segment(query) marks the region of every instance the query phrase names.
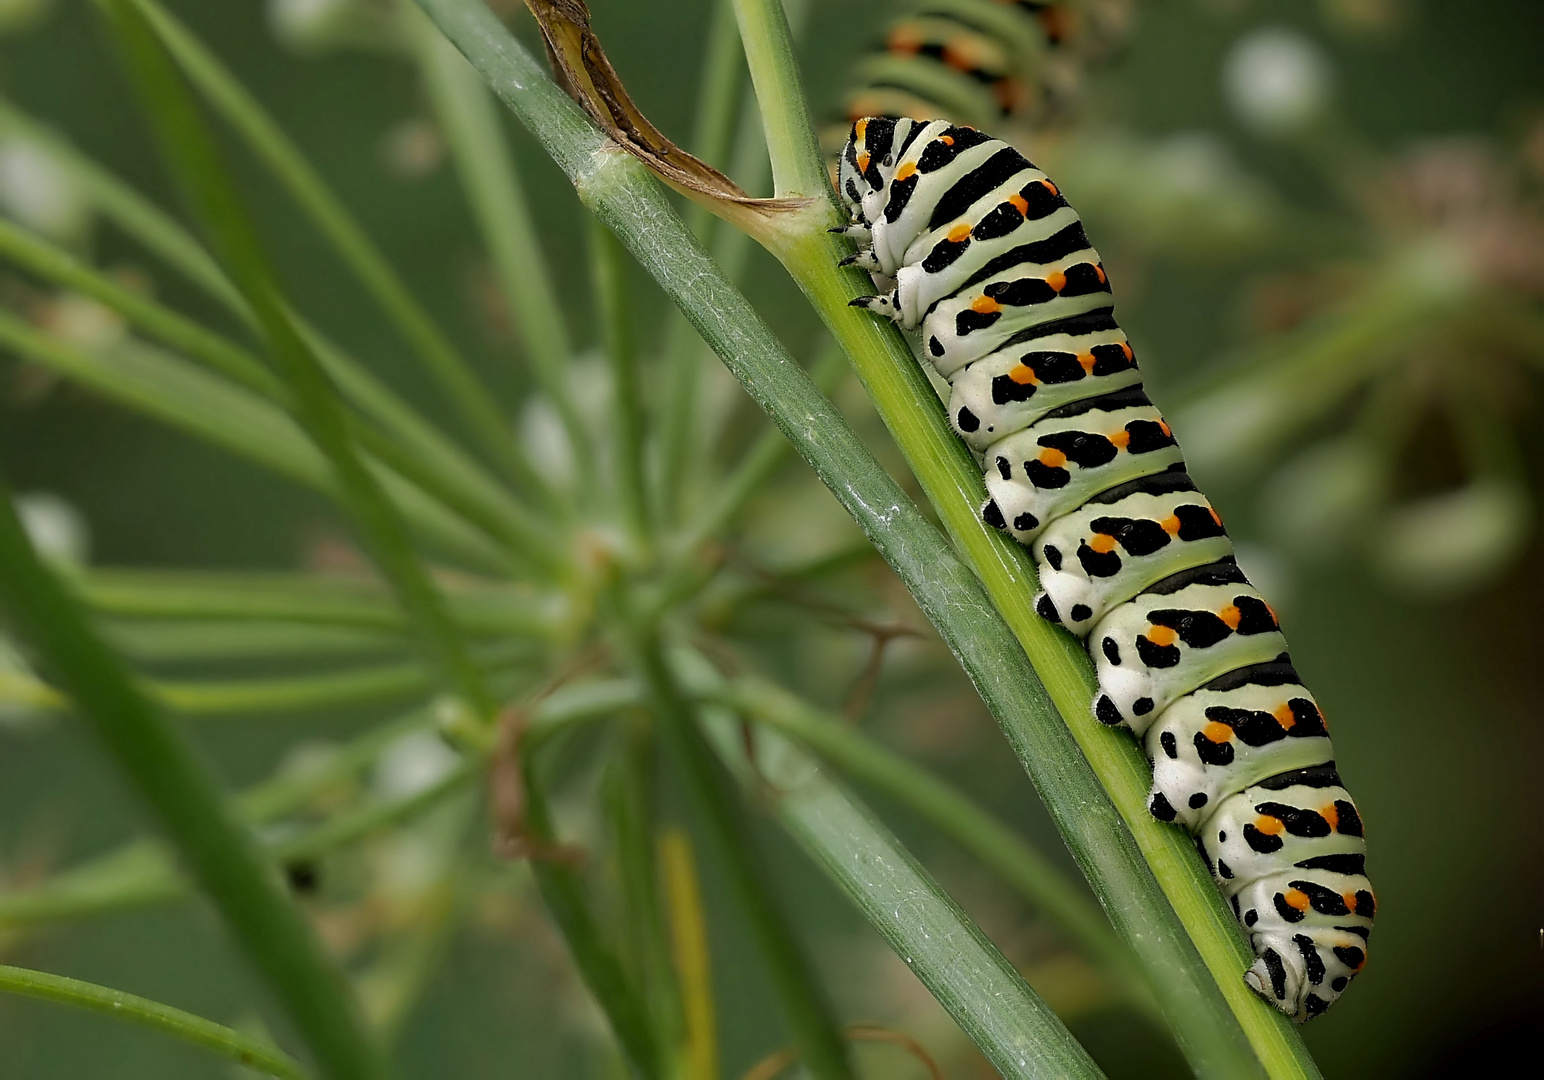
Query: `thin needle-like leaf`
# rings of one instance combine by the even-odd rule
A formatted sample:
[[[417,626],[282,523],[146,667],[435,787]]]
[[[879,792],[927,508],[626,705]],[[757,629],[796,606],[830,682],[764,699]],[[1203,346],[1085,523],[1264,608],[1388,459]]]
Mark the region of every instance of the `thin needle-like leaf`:
[[[265,1039],[256,1038],[173,1007],[132,994],[75,979],[7,965],[0,965],[0,991],[67,1005],[107,1015],[157,1031],[184,1042],[210,1050],[254,1071],[283,1080],[303,1080],[305,1075],[298,1063]]]

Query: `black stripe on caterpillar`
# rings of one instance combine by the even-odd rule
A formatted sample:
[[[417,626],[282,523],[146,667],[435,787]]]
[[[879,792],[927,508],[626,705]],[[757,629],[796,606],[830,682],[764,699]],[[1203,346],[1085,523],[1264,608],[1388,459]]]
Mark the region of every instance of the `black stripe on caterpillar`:
[[[1250,986],[1300,1023],[1324,1011],[1362,967],[1376,904],[1366,874],[1362,820],[1337,774],[1323,713],[1292,667],[1275,613],[1240,572],[1220,517],[1190,481],[1172,431],[1145,394],[1133,351],[1115,320],[1108,277],[1076,214],[1047,176],[1006,143],[948,121],[857,119],[841,157],[838,181],[860,249],[846,262],[868,269],[881,293],[854,302],[920,333],[925,354],[952,389],[947,412],[958,434],[981,456],[988,495],[982,518],[1032,548],[1042,582],[1035,610],[1086,641],[1100,685],[1093,707],[1097,719],[1135,732],[1155,766],[1150,812],[1190,830],[1258,955],[1244,977]]]

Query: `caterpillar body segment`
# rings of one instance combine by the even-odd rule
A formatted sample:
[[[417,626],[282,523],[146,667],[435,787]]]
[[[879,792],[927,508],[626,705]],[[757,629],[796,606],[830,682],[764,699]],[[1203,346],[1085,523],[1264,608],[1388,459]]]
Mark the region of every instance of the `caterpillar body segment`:
[[[856,120],[839,162],[838,185],[862,249],[849,262],[869,270],[878,292],[854,302],[920,333],[923,354],[950,385],[949,421],[981,459],[987,493],[982,518],[1030,547],[1040,573],[1036,611],[1086,641],[1100,686],[1091,708],[1100,721],[1132,730],[1155,766],[1150,812],[1190,830],[1252,943],[1258,960],[1243,976],[1250,986],[1299,1022],[1324,1012],[1362,967],[1376,903],[1367,880],[1361,818],[1339,779],[1323,714],[1294,671],[1275,613],[1239,570],[1222,519],[1192,483],[1172,431],[1145,394],[1134,352],[1114,318],[1109,279],[1076,214],[1051,179],[1004,142],[948,122],[866,117]]]

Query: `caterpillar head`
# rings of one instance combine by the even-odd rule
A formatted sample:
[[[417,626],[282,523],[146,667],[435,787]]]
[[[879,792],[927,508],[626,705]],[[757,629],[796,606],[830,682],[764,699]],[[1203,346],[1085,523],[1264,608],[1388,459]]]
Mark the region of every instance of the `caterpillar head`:
[[[881,168],[890,165],[898,121],[883,117],[864,117],[854,123],[849,140],[842,154],[838,175],[838,183],[841,196],[855,223],[872,224],[882,207],[885,178]]]

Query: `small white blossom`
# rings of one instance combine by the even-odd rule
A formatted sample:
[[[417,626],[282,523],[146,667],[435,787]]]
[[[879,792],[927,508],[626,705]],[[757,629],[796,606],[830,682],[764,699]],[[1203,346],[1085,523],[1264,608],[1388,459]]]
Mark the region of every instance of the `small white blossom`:
[[[20,135],[0,137],[0,211],[25,227],[56,241],[71,244],[83,239],[91,223],[91,209],[84,194],[67,169],[46,146]]]
[[[17,496],[15,500],[16,512],[33,545],[45,559],[72,565],[84,565],[89,559],[90,543],[89,528],[81,512],[60,496],[47,492],[34,492]]]
[[[1224,61],[1222,76],[1224,96],[1242,124],[1267,135],[1284,134],[1304,126],[1322,112],[1330,96],[1333,73],[1329,60],[1314,41],[1295,31],[1280,27],[1265,27],[1246,34],[1235,43]]]
[[[429,789],[453,771],[461,761],[460,756],[435,733],[428,731],[414,731],[395,741],[383,752],[374,769],[372,786],[376,794],[383,799],[398,799],[407,798]]]

